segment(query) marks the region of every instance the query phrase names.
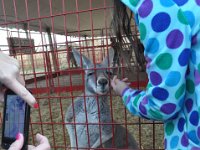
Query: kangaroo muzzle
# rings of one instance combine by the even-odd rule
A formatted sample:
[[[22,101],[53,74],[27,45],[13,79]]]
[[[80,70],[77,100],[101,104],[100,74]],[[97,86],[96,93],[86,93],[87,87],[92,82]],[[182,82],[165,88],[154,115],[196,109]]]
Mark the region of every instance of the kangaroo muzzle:
[[[108,84],[108,80],[105,78],[101,78],[97,80],[97,85],[103,86],[103,87],[107,85]]]
[[[107,78],[103,77],[99,77],[97,80],[97,93],[100,94],[104,94],[108,92],[109,90],[108,86],[109,88],[109,82]]]

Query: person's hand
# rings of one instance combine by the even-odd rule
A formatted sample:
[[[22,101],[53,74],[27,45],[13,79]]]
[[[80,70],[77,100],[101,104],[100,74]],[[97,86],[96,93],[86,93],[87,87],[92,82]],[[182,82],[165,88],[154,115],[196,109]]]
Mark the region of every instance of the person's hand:
[[[0,83],[4,85],[8,88],[15,92],[18,95],[23,99],[31,106],[37,108],[38,106],[35,99],[32,95],[25,87],[25,83],[23,79],[20,75],[20,66],[17,60],[1,52],[0,53]],[[5,90],[6,89],[1,87],[0,90],[0,101],[3,101],[3,95]]]
[[[128,78],[125,78],[121,80],[118,79],[117,76],[113,76],[115,77],[111,80],[111,85],[113,88],[113,89],[116,93],[117,94],[121,96],[122,96],[122,92],[123,92],[125,88],[129,87],[129,83],[125,83],[128,81]]]
[[[28,145],[28,150],[50,150],[50,145],[48,139],[44,136],[40,134],[37,134],[36,137],[36,141],[38,142],[38,146]],[[24,138],[22,134],[20,132],[17,136],[17,138],[15,142],[11,144],[10,148],[7,150],[21,150],[22,147],[24,142]]]

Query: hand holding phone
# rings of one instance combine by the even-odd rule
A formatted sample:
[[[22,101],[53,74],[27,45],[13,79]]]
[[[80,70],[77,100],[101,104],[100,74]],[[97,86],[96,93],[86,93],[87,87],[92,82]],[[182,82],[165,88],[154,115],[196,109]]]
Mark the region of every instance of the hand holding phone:
[[[22,133],[24,137],[24,144],[22,148],[22,150],[28,149],[27,148],[28,139],[28,135],[30,116],[30,107],[20,96],[16,95],[13,91],[9,90],[8,89],[5,93],[4,98],[4,112],[3,117],[2,144],[2,148],[8,149],[12,143],[16,140],[16,137],[18,133]]]
[[[28,150],[50,150],[51,148],[48,140],[46,136],[40,135],[42,134],[37,133],[36,136],[36,138],[37,146],[32,145],[28,145]],[[18,138],[14,143],[12,143],[9,149],[10,150],[19,150],[19,149],[21,150],[22,147],[24,142],[24,138],[22,134],[20,134],[19,133]]]

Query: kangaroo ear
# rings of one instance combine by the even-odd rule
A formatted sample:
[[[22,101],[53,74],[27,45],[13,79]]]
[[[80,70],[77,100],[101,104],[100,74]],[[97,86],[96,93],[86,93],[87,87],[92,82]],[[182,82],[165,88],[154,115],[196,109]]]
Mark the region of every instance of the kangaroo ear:
[[[73,48],[72,47],[72,51],[75,59],[78,65],[81,67],[81,57],[82,59],[82,64],[83,68],[88,68],[91,64],[90,58],[89,60],[86,56],[85,56],[81,54],[80,53],[77,49]]]
[[[107,55],[103,60],[102,64],[109,67],[109,66],[113,66],[114,50],[113,48],[110,48],[108,53],[108,57]]]

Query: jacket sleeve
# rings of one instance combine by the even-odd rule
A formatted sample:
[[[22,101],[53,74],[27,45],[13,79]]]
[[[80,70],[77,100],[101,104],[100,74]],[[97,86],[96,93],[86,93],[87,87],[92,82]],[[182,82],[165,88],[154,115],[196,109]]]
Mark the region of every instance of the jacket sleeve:
[[[184,97],[187,92],[194,93],[194,82],[190,80],[185,79],[189,62],[191,43],[191,28],[188,21],[183,12],[173,1],[169,0],[165,1],[155,0],[121,0],[124,4],[128,6],[133,12],[137,20],[140,34],[140,38],[145,48],[144,54],[147,61],[146,69],[149,81],[147,86],[145,90],[141,91],[136,90],[129,88],[125,89],[122,95],[124,104],[131,113],[138,116],[153,120],[160,120],[165,121],[177,116],[180,111],[184,101]]]

